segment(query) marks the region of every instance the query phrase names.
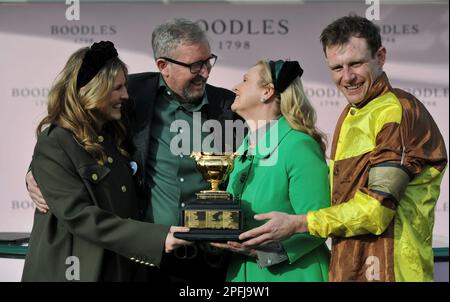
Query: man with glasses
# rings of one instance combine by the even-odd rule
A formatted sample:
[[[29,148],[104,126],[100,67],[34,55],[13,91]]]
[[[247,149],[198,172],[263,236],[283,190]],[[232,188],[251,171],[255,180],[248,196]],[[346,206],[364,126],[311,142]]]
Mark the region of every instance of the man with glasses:
[[[206,33],[195,23],[182,19],[173,19],[157,27],[152,33],[152,46],[159,73],[144,73],[131,75],[129,79],[129,90],[130,98],[134,99],[136,107],[134,126],[134,140],[137,147],[137,158],[143,165],[143,180],[150,195],[151,205],[146,215],[147,220],[160,224],[177,225],[179,221],[179,213],[184,204],[195,198],[195,193],[208,188],[208,184],[197,169],[195,161],[186,154],[175,155],[170,149],[172,138],[178,134],[170,131],[171,124],[176,120],[186,122],[193,129],[194,113],[201,113],[201,120],[218,120],[223,126],[225,121],[238,118],[229,108],[235,97],[231,91],[206,84],[208,78],[217,58],[211,51]],[[207,280],[224,281],[226,261],[225,254],[214,251],[205,251],[208,245],[193,245],[177,250],[172,254],[167,254],[160,268],[169,274],[172,281],[203,281]],[[189,150],[200,147],[190,145]],[[203,138],[210,133],[201,133]],[[194,142],[191,135],[190,143]]]
[[[139,164],[138,182],[145,192],[150,203],[146,215],[146,221],[167,225],[178,225],[181,208],[195,197],[196,192],[209,188],[209,184],[205,181],[196,167],[195,161],[189,157],[190,153],[175,155],[170,148],[172,139],[178,134],[171,131],[171,126],[174,121],[181,121],[188,124],[193,129],[194,113],[200,113],[201,121],[216,120],[223,126],[226,120],[233,120],[237,118],[230,108],[235,96],[231,91],[205,84],[218,56],[211,53],[209,42],[205,32],[195,23],[182,19],[173,19],[157,27],[152,33],[152,47],[159,72],[148,72],[130,75],[128,81],[128,90],[133,109],[127,106],[125,115],[132,131],[134,144],[137,148],[135,159]],[[171,254],[165,254],[161,264],[162,278],[168,277],[170,281],[212,281],[221,282],[225,280],[227,257],[223,252],[208,245],[192,245],[176,250]],[[30,195],[40,210],[48,209],[29,174],[27,180]],[[202,133],[202,139],[210,133]],[[189,150],[198,147],[191,144]]]
[[[211,54],[211,56],[205,60],[201,60],[190,64],[185,63],[166,57],[161,57],[159,58],[167,61],[169,61],[168,62],[183,66],[189,69],[192,74],[197,74],[205,67],[209,70],[213,67],[217,59],[217,55]]]

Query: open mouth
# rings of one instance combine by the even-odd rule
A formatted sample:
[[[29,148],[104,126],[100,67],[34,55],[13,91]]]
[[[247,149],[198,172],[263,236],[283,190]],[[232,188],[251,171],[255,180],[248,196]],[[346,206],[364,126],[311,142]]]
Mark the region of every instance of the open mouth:
[[[191,81],[191,83],[196,86],[201,86],[205,85],[206,81],[207,80],[201,77],[197,77],[195,78]]]
[[[361,83],[357,84],[351,86],[347,86],[345,87],[347,91],[352,92],[354,92],[358,90],[363,84]]]
[[[122,103],[119,103],[112,106],[114,109],[119,109],[120,110],[122,106]]]

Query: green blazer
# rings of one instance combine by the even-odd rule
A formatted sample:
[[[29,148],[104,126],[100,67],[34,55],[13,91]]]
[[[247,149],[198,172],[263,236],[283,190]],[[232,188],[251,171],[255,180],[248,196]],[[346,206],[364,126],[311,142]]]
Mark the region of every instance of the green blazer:
[[[118,152],[112,140],[107,134],[98,137],[98,141],[102,144],[108,157],[108,162],[100,166],[76,141],[70,132],[53,124],[39,135],[35,148],[31,167],[34,176],[50,209],[46,214],[35,211],[34,222],[22,277],[22,281],[66,281],[70,280],[91,281],[127,281],[133,279],[139,267],[158,266],[164,251],[165,239],[170,227],[137,221],[142,215],[144,208],[138,201],[129,161]]]
[[[328,169],[324,156],[318,144],[311,136],[291,128],[283,116],[260,138],[252,153],[248,146],[248,136],[244,141],[234,162],[234,169],[230,175],[228,191],[240,200],[244,213],[244,228],[249,229],[261,225],[265,222],[252,219],[255,214],[277,211],[293,214],[305,214],[309,211],[330,206],[330,199]],[[228,271],[227,280],[244,282],[273,281],[293,282],[308,281],[328,281],[329,251],[325,244],[325,239],[314,237],[308,234],[297,234],[281,242],[282,247],[288,259],[277,264],[262,268],[253,258],[234,253]]]

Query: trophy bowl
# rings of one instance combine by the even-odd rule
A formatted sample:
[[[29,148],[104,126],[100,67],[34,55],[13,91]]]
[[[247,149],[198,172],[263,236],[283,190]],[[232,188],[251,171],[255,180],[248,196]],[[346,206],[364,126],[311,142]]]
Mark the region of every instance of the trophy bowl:
[[[225,191],[219,190],[219,185],[224,182],[233,169],[233,163],[235,155],[234,153],[201,152],[194,152],[190,155],[196,162],[197,167],[205,180],[209,182],[211,186],[211,190],[203,190],[196,194],[197,198],[205,200],[208,199],[225,199],[227,200],[232,198],[231,194]]]
[[[235,154],[229,152],[225,153],[211,152],[194,152],[190,155],[196,162],[197,167],[205,180],[209,182],[212,187],[208,190],[203,190],[197,193],[195,201],[186,202],[180,214],[180,224],[190,228],[190,231],[185,233],[179,232],[174,233],[174,237],[191,241],[238,241],[239,234],[242,233],[243,217],[239,202],[235,200],[231,194],[225,191],[219,189],[219,185],[225,181],[233,169]]]

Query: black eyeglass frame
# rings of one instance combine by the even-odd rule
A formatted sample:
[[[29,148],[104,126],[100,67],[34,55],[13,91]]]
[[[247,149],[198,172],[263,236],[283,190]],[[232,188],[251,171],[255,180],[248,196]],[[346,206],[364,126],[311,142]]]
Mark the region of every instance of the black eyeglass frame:
[[[212,55],[208,58],[204,60],[197,61],[189,64],[182,62],[166,57],[159,57],[159,59],[163,59],[167,61],[178,65],[183,66],[189,69],[192,74],[197,74],[202,70],[203,66],[205,66],[209,69],[213,67],[215,64],[217,60],[217,56],[214,54],[210,54]],[[197,64],[197,67],[199,63],[200,64],[201,62],[200,68],[195,72],[192,71],[192,67]],[[209,67],[206,65],[211,59],[214,59],[213,65],[212,63],[210,67]]]

